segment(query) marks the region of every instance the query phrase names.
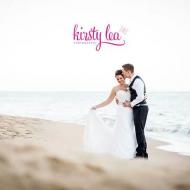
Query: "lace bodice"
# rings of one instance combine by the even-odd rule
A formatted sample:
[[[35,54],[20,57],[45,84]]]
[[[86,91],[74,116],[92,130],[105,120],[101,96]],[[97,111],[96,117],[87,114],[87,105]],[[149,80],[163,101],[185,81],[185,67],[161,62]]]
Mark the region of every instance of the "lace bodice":
[[[130,101],[130,92],[128,91],[122,90],[118,90],[116,93],[116,97],[119,101],[119,103],[123,103],[124,102],[127,100],[128,101]]]

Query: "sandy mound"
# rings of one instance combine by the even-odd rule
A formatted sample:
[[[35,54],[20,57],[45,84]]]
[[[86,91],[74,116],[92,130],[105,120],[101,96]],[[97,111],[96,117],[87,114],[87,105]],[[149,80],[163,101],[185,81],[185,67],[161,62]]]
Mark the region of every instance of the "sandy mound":
[[[190,190],[190,158],[156,149],[157,141],[149,140],[149,152],[151,156],[149,160],[137,160],[139,159],[129,160],[120,159],[107,155],[101,155],[87,154],[81,150],[82,142],[82,136],[83,128],[75,125],[45,120],[5,116],[0,116],[0,131],[1,135],[0,146],[0,190],[89,190],[175,190]]]

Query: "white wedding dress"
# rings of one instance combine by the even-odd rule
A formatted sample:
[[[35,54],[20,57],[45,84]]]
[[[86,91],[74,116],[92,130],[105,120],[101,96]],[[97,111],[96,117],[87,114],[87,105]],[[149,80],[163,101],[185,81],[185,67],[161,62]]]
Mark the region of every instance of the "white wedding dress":
[[[119,101],[119,103],[116,107],[116,121],[114,126],[110,126],[105,123],[101,117],[97,114],[95,110],[91,110],[88,115],[87,122],[85,126],[84,135],[84,150],[88,152],[95,153],[103,153],[110,154],[116,156],[120,158],[124,158],[131,159],[135,157],[137,144],[136,139],[134,123],[133,118],[133,114],[132,109],[127,107],[123,107],[122,103],[126,101],[126,100],[130,101],[130,95],[129,91],[119,90],[116,93],[116,97]]]

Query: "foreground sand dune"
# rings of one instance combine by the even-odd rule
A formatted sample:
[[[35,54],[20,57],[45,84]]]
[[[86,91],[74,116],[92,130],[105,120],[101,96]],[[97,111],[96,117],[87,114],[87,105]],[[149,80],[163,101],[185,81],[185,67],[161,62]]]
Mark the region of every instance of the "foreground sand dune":
[[[85,189],[93,190],[97,189],[108,190],[135,190],[139,189],[146,190],[171,190],[169,189],[183,190],[190,189],[190,157],[177,155],[176,153],[172,153],[160,150],[155,147],[164,143],[148,139],[150,158],[149,160],[138,160],[140,159],[128,160],[120,159],[107,155],[95,155],[82,152],[82,141],[83,127],[72,124],[67,124],[45,120],[21,117],[1,116],[0,119],[0,190],[64,190]]]

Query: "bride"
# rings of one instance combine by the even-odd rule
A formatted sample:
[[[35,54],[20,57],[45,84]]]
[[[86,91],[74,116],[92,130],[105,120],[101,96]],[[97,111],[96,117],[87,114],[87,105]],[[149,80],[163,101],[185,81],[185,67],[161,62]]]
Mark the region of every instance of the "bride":
[[[130,101],[130,93],[127,85],[125,82],[125,78],[121,70],[117,70],[115,73],[115,77],[119,84],[113,88],[109,96],[106,100],[99,104],[95,106],[93,106],[87,117],[87,123],[85,127],[84,134],[84,150],[88,152],[97,153],[105,153],[110,154],[116,156],[120,158],[126,158],[131,159],[135,157],[137,144],[136,140],[135,129],[134,125],[132,108],[128,107],[124,107],[123,104],[126,100]],[[97,113],[96,115],[96,110],[100,108],[104,107],[111,103],[115,97],[118,102],[116,112],[116,121],[114,127],[109,127]]]

